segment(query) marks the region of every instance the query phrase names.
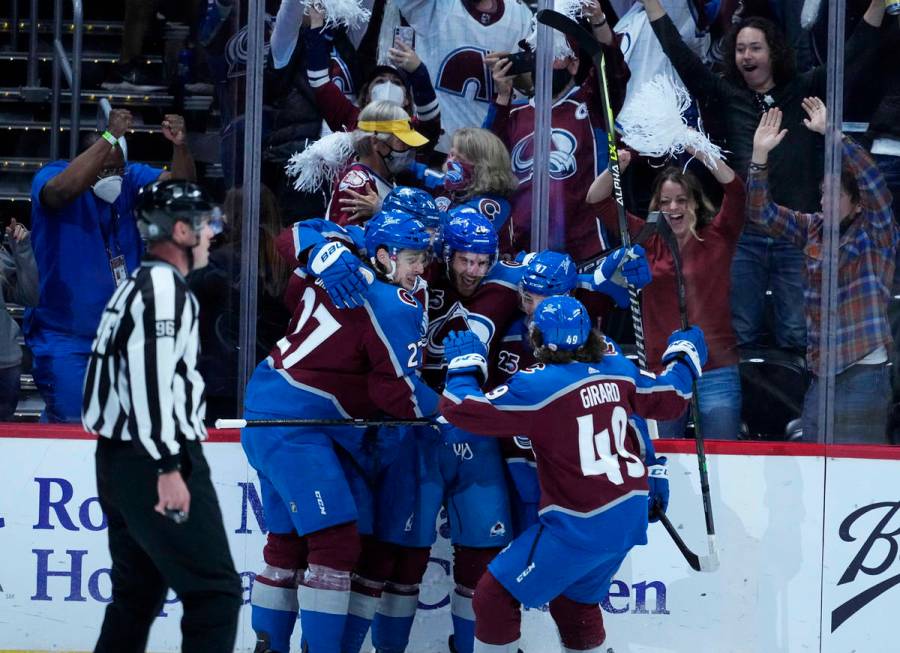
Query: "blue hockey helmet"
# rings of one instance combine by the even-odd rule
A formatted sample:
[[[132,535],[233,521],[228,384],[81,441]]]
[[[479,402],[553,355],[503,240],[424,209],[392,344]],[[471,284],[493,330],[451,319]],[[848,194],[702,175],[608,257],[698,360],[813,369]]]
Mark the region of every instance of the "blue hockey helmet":
[[[430,244],[431,236],[422,222],[406,212],[395,210],[382,210],[366,223],[364,237],[367,255],[374,260],[379,247],[385,247],[392,256],[405,249],[414,250],[427,250]]]
[[[567,294],[576,287],[577,273],[574,261],[568,254],[547,250],[535,254],[528,263],[521,282],[522,289],[531,293],[543,296]]]
[[[462,206],[450,210],[442,220],[440,238],[440,251],[445,261],[449,263],[451,257],[454,252],[469,252],[479,254],[486,254],[491,256],[491,264],[496,261],[498,246],[498,236],[490,220],[481,214],[478,210],[468,206]]]
[[[440,224],[442,213],[437,207],[432,196],[427,192],[421,189],[404,186],[397,186],[390,191],[382,202],[382,211],[397,209],[404,211],[418,219],[428,228],[437,229]]]
[[[582,303],[570,296],[553,296],[542,301],[538,306],[533,316],[533,326],[540,330],[544,345],[550,349],[574,350],[586,344],[591,330],[590,318],[586,309]]]

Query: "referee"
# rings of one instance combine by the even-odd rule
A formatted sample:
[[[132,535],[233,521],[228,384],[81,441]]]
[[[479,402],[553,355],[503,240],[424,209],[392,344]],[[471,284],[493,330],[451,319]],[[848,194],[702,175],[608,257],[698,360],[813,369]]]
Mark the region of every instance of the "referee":
[[[82,417],[84,428],[99,436],[95,462],[99,500],[107,518],[112,570],[112,601],[107,607],[95,652],[144,652],[149,630],[171,586],[183,604],[182,651],[226,653],[233,650],[243,591],[231,557],[219,506],[200,441],[206,438],[204,384],[196,368],[199,348],[197,302],[184,279],[190,270],[207,264],[210,241],[214,234],[213,205],[201,187],[185,181],[151,182],[139,192],[136,210],[139,228],[149,250],[140,267],[118,288],[106,306],[93,346],[85,381]]]

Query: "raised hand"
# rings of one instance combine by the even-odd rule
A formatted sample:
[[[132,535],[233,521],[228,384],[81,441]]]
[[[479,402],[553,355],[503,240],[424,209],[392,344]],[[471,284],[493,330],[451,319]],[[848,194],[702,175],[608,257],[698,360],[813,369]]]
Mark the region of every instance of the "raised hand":
[[[754,135],[753,144],[753,154],[752,159],[754,163],[762,164],[766,163],[770,151],[779,145],[787,133],[788,129],[781,129],[782,117],[782,111],[777,108],[771,108],[761,118],[760,122]]]
[[[388,55],[392,64],[410,73],[416,70],[421,64],[421,60],[413,48],[410,47],[405,43],[397,39],[389,50]]]
[[[499,58],[494,64],[492,70],[492,76],[494,83],[494,89],[497,95],[498,99],[502,97],[506,101],[502,103],[508,102],[511,96],[513,88],[513,76],[509,73],[513,63],[507,58]]]
[[[808,97],[803,100],[801,105],[807,114],[808,118],[803,119],[804,126],[808,129],[819,134],[824,135],[826,127],[827,109],[823,101],[817,97]]]
[[[132,114],[126,109],[112,109],[109,116],[108,131],[117,138],[121,137],[131,128],[132,122]]]
[[[184,118],[176,114],[166,114],[161,125],[164,137],[175,145],[184,145],[186,138],[186,132]]]

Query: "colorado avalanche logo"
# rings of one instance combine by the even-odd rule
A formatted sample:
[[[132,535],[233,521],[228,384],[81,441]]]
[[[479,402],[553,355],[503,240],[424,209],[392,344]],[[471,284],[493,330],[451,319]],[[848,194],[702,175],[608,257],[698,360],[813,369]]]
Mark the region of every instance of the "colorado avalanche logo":
[[[470,46],[465,46],[450,52],[442,62],[436,77],[435,89],[453,95],[465,97],[483,102],[489,102],[493,94],[492,78],[487,69],[484,62],[484,56],[488,51]]]
[[[339,190],[345,190],[349,188],[360,188],[366,185],[369,180],[368,176],[361,171],[357,170],[350,170],[341,181],[339,185]]]
[[[451,205],[450,197],[442,196],[434,198],[434,202],[439,212],[447,212]]]
[[[497,216],[501,215],[502,208],[499,202],[493,199],[487,198],[483,198],[479,202],[477,207],[480,213],[493,222]]]
[[[398,288],[397,294],[399,299],[404,303],[415,308],[418,307],[418,304],[414,297],[406,290],[402,288]]]
[[[456,318],[463,318],[470,329],[488,348],[496,332],[496,327],[492,320],[483,315],[471,312],[458,303],[453,309],[443,316],[435,320],[431,320],[428,326],[427,341],[427,347],[429,354],[436,358],[442,357],[444,352],[443,339],[447,334],[445,327],[448,322]]]
[[[329,65],[329,72],[330,78],[345,96],[354,96],[356,91],[349,68],[336,49],[332,48]]]
[[[577,171],[577,162],[574,154],[577,147],[577,140],[571,132],[560,128],[553,128],[551,136],[551,148],[549,164],[551,179],[559,181],[573,176]],[[533,132],[518,142],[514,147],[511,154],[513,172],[522,182],[531,179],[533,173],[534,151]]]

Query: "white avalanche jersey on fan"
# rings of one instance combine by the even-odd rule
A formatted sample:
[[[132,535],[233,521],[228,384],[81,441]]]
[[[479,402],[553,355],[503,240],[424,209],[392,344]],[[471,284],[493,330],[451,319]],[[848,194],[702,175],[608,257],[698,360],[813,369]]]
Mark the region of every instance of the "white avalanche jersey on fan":
[[[625,60],[631,72],[631,76],[628,82],[626,98],[621,113],[628,111],[631,100],[642,85],[658,74],[664,74],[684,86],[681,79],[664,53],[653,31],[644,8],[639,2],[635,2],[615,26],[615,32],[622,35],[621,46]],[[660,0],[663,6],[674,24],[678,29],[686,45],[700,57],[706,61],[710,45],[709,33],[699,31],[694,17],[689,6],[691,0]]]
[[[503,15],[488,24],[475,17],[479,12],[470,12],[461,0],[395,0],[396,5],[402,15],[416,31],[416,50],[430,73],[440,105],[443,134],[437,146],[438,151],[449,153],[451,134],[460,127],[481,127],[494,93],[491,72],[484,64],[484,55],[491,51],[517,51],[519,41],[530,33],[532,14],[526,5],[518,0],[497,0]]]

